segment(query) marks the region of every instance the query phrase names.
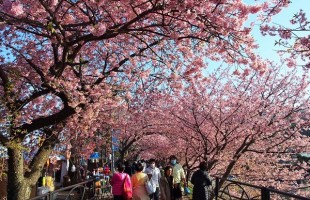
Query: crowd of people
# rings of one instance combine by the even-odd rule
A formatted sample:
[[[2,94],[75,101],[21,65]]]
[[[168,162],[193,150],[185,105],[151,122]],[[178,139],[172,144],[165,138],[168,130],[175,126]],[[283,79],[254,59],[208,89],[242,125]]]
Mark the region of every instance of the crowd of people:
[[[177,157],[173,155],[174,156],[170,156],[170,161],[168,165],[163,168],[156,166],[156,159],[150,159],[147,167],[145,162],[136,162],[132,165],[128,162],[117,164],[117,173],[114,173],[111,179],[112,193],[115,200],[125,200],[129,199],[136,200],[178,200],[182,199],[182,186],[187,187],[185,172],[181,164],[177,162]],[[201,162],[198,170],[194,172],[190,180],[193,185],[193,200],[208,200],[208,191],[207,187],[211,184],[207,171],[207,167],[206,162]],[[124,190],[123,188],[130,188]]]

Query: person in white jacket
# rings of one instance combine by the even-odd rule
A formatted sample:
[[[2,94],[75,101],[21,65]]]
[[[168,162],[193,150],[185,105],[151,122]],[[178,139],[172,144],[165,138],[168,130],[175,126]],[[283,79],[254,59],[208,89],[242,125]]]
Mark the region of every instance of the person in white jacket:
[[[156,167],[156,164],[155,159],[150,159],[149,162],[149,167],[144,171],[151,177],[149,177],[152,184],[154,188],[155,192],[149,195],[151,200],[159,200],[159,182],[161,177],[161,173],[159,168]],[[155,189],[156,186],[156,191]]]

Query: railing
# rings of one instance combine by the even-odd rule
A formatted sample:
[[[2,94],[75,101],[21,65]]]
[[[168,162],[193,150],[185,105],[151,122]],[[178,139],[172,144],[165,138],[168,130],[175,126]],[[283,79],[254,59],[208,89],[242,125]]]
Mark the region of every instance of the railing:
[[[214,196],[216,200],[310,200],[310,197],[304,197],[289,193],[270,188],[258,186],[254,185],[233,180],[225,179],[223,186],[219,187],[220,180],[224,180],[218,177],[215,177],[215,181]],[[96,182],[98,182],[98,179],[93,179],[88,181],[87,181],[59,189],[30,199],[31,200],[70,200],[99,199],[107,199],[104,197],[111,197],[105,196],[105,188],[101,188],[101,195],[98,196],[96,190],[99,190],[96,187]]]
[[[220,180],[222,180],[221,178],[217,177],[215,177],[216,182],[215,183],[214,195],[216,200],[226,200],[230,199],[239,200],[310,200],[310,197],[304,197],[270,188],[258,186],[246,183],[243,183],[238,181],[225,179],[225,181],[221,188],[219,186]]]
[[[67,200],[71,200],[76,199],[74,200],[80,199],[78,200],[89,199],[93,199],[95,195],[95,182],[99,180],[93,179],[88,181],[83,182],[73,185],[55,190],[55,191],[48,192],[45,194],[40,195],[30,199],[31,200],[61,200],[59,199]]]

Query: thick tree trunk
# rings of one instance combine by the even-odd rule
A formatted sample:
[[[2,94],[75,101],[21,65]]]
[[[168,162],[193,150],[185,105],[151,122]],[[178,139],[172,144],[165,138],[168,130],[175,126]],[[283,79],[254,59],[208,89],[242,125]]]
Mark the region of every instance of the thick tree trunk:
[[[9,155],[8,162],[8,169],[7,199],[10,200],[22,200],[29,199],[31,192],[31,188],[33,184],[27,183],[29,181],[26,181],[24,177],[23,160],[24,162],[21,147],[20,149],[18,145],[14,148],[15,147],[9,147],[8,150],[8,157]]]
[[[44,166],[54,146],[55,142],[50,140],[45,140],[28,167],[29,169],[25,172],[23,153],[22,142],[18,141],[11,142],[11,144],[7,145],[8,149],[8,172],[7,193],[7,200],[24,200],[30,198],[31,190],[36,184],[40,176]]]

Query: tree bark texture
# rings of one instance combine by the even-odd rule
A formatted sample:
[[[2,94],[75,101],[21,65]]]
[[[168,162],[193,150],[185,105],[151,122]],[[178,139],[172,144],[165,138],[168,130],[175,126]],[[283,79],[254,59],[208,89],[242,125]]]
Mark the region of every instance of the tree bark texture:
[[[44,141],[42,146],[39,149],[35,157],[29,165],[29,169],[25,168],[24,164],[23,151],[22,147],[21,142],[15,142],[14,145],[8,145],[8,168],[7,195],[7,200],[24,200],[30,198],[32,188],[36,185],[39,178],[50,153],[52,149],[51,141]]]

